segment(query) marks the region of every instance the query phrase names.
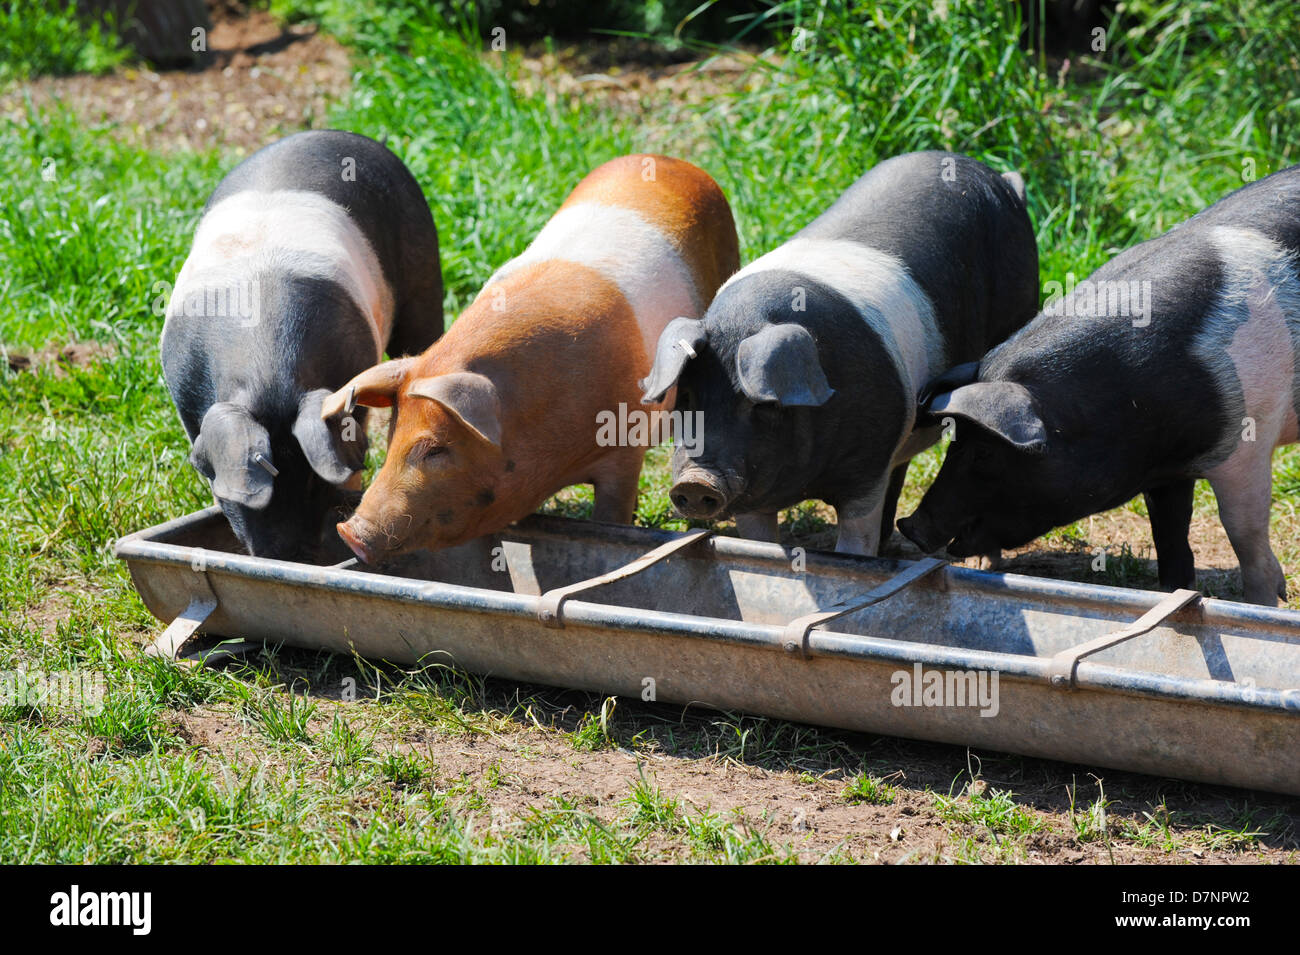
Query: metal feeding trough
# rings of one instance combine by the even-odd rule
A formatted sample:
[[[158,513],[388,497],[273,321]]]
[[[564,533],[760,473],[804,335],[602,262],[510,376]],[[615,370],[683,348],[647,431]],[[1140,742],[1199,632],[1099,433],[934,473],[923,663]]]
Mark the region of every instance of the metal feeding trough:
[[[243,556],[216,507],[122,538],[116,546],[149,610],[171,624],[152,650],[174,657],[193,632],[334,651],[403,664],[442,662],[496,677],[745,712],[847,729],[953,743],[1201,781],[1300,795],[1300,613],[1207,599],[1187,590],[1170,595],[964,569],[932,560],[910,562],[794,550],[697,531],[684,534],[539,516],[452,550],[415,553],[377,569],[349,562],[329,568]]]

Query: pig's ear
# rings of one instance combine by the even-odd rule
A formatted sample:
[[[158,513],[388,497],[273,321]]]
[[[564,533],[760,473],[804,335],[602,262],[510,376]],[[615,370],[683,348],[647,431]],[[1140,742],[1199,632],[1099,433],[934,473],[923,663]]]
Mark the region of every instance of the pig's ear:
[[[688,360],[694,357],[707,340],[707,334],[701,321],[684,317],[677,317],[666,326],[658,341],[654,361],[649,375],[638,383],[644,392],[641,400],[643,404],[655,404],[663,400],[667,393],[677,382]]]
[[[330,418],[346,408],[350,397],[355,395],[355,404],[371,407],[387,407],[393,404],[398,390],[413,365],[414,359],[409,357],[391,360],[374,366],[354,377],[347,385],[326,397],[321,406],[321,418]]]
[[[934,415],[952,415],[975,423],[1001,437],[1019,450],[1034,454],[1042,454],[1046,449],[1047,439],[1046,430],[1029,391],[1018,383],[1006,381],[992,381],[969,384],[934,397],[929,404],[929,412]]]
[[[980,361],[974,361],[955,366],[932,379],[922,388],[917,398],[918,406],[923,409],[935,396],[975,382],[978,378]]]
[[[737,352],[737,369],[742,390],[753,402],[775,402],[784,407],[823,405],[834,393],[826,379],[813,337],[803,325],[781,324],[770,326],[742,341]]]
[[[270,502],[273,491],[274,466],[272,462],[269,437],[265,429],[253,419],[246,409],[228,402],[218,402],[210,407],[203,419],[190,456],[191,462],[197,470],[211,481],[214,495],[219,499],[231,501],[256,510],[264,509]]]
[[[408,394],[429,399],[439,403],[470,429],[499,449],[501,445],[500,402],[495,385],[484,375],[462,372],[417,379],[409,387]]]
[[[330,484],[343,485],[362,467],[367,446],[367,439],[363,428],[355,418],[351,421],[327,420],[322,414],[322,402],[331,395],[327,388],[307,392],[300,400],[292,432],[313,471]]]

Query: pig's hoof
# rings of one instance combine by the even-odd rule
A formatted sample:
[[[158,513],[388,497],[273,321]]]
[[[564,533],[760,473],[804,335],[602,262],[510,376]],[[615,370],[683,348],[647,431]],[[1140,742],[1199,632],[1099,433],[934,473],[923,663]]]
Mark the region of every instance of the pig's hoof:
[[[979,556],[978,561],[978,569],[982,571],[997,571],[1002,567],[1003,559],[1000,550]]]

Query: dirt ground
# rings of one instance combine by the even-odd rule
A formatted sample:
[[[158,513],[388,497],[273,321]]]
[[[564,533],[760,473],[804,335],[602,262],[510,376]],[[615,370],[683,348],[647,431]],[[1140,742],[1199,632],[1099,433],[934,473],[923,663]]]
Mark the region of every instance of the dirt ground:
[[[374,728],[380,746],[396,753],[416,752],[438,768],[423,785],[444,790],[469,782],[492,827],[504,830],[562,797],[607,823],[624,811],[628,790],[642,779],[678,801],[685,812],[703,811],[726,816],[776,846],[791,846],[806,863],[833,855],[882,864],[993,861],[1064,864],[1107,863],[1183,864],[1295,863],[1300,853],[1300,805],[1284,797],[1206,786],[930,743],[785,725],[781,756],[675,753],[669,739],[698,739],[715,720],[737,717],[619,699],[612,749],[576,750],[569,735],[578,727],[573,714],[599,707],[599,700],[587,694],[488,680],[483,710],[499,714],[526,700],[535,723],[509,719],[499,731],[450,733],[444,728]],[[254,730],[227,710],[207,707],[174,716],[174,725],[189,747],[209,758],[250,764],[274,759]],[[1009,791],[1035,828],[1027,834],[1013,835],[959,814],[998,789]],[[892,801],[884,805],[855,802],[845,796],[845,785],[862,766],[893,788]],[[1105,799],[1109,838],[1078,838],[1074,824],[1100,796]],[[289,682],[305,680],[315,664],[312,654],[280,652],[278,676]],[[366,704],[344,704],[343,712],[356,728],[367,727]],[[312,733],[324,733],[332,715],[314,718]],[[679,848],[663,840],[664,862],[672,861]],[[328,758],[322,758],[319,773],[329,773]]]
[[[37,107],[60,101],[87,122],[133,144],[161,151],[221,147],[239,157],[294,131],[327,125],[329,107],[346,95],[352,78],[348,50],[310,25],[282,25],[264,11],[243,12],[237,3],[214,4],[208,60],[192,69],[155,71],[145,66],[128,66],[104,76],[43,77],[0,94],[0,115],[18,121],[25,115],[27,95]],[[694,105],[721,90],[738,91],[757,81],[748,73],[753,57],[744,53],[702,58],[685,53],[667,54],[647,43],[614,38],[591,49],[568,45],[551,51],[536,43],[524,53],[519,89],[528,92],[543,90],[552,98],[600,97],[622,110],[647,115],[671,103],[675,107]]]
[[[195,69],[156,72],[145,66],[127,66],[105,76],[42,77],[0,95],[0,115],[19,121],[26,111],[26,95],[39,107],[59,100],[90,124],[99,126],[133,144],[164,152],[222,147],[240,156],[293,131],[325,125],[329,108],[349,89],[351,73],[348,52],[339,43],[307,26],[281,27],[265,10],[235,17],[226,9],[216,11],[207,61]]]

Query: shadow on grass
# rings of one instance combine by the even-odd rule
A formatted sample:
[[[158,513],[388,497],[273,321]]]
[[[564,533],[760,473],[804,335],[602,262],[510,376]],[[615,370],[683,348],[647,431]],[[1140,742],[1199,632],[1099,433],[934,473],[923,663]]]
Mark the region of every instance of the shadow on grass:
[[[925,797],[963,795],[976,778],[991,789],[1012,792],[1018,805],[1080,821],[1099,803],[1112,821],[1111,835],[1139,845],[1173,845],[1181,840],[1213,848],[1300,850],[1300,807],[1294,798],[931,742],[837,730],[692,706],[684,707],[477,676],[451,667],[401,668],[328,653],[269,647],[243,663],[227,663],[228,673],[263,686],[278,685],[321,701],[345,702],[364,699],[399,706],[434,733],[507,735],[539,730],[564,736],[575,751],[619,750],[681,760],[726,761],[771,772],[803,774],[846,785],[862,773]]]

